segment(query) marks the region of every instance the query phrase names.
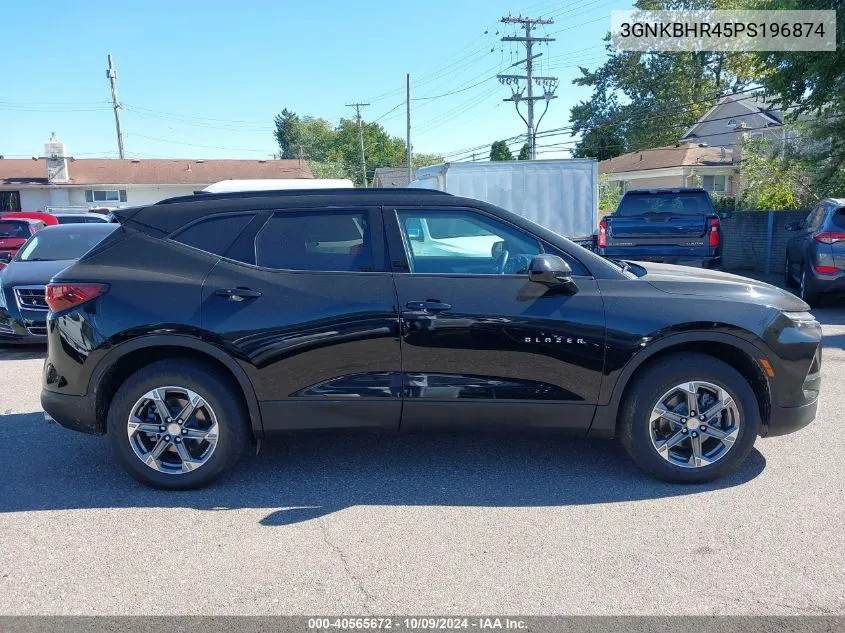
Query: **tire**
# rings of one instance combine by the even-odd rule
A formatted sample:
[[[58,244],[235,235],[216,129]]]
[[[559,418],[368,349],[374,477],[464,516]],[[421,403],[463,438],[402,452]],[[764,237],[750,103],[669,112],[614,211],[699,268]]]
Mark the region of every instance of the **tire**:
[[[209,484],[237,463],[249,441],[247,417],[238,397],[233,397],[234,387],[224,374],[203,363],[187,359],[176,359],[155,362],[135,372],[120,386],[111,403],[107,418],[107,431],[114,456],[123,468],[138,481],[155,488],[178,490],[198,488]],[[184,416],[188,421],[179,427],[178,412],[189,399],[198,403],[193,413]],[[160,420],[165,415],[154,398],[148,398],[154,391],[164,398],[166,410],[173,414],[171,424]],[[137,414],[135,421],[144,423],[132,431],[130,423],[130,414]],[[166,446],[157,458],[152,455],[162,446]],[[148,465],[142,455],[146,456],[155,466]]]
[[[786,258],[784,270],[784,283],[785,287],[789,288],[793,288],[797,285],[791,273],[791,263],[788,256]]]
[[[619,426],[620,439],[634,462],[642,469],[653,476],[672,483],[697,483],[710,481],[732,474],[743,464],[753,447],[761,424],[759,408],[754,392],[744,377],[731,366],[713,357],[698,353],[685,352],[668,357],[648,366],[636,374],[620,411]],[[723,442],[704,435],[698,428],[699,422],[692,417],[676,416],[691,421],[693,426],[684,431],[686,425],[671,423],[661,417],[652,424],[653,411],[662,397],[674,388],[690,381],[706,383],[720,388],[730,396],[735,414],[726,412],[724,419],[739,419],[733,428],[733,442],[729,447]],[[724,452],[710,463],[704,462],[694,467],[678,465],[688,445],[692,463],[692,434],[696,434],[701,447],[714,446],[706,453],[715,456],[717,448],[721,445]],[[666,452],[671,458],[662,456],[653,440],[657,426],[669,426],[668,434],[684,433],[684,438],[673,448]],[[698,402],[710,404],[708,387],[700,387]],[[667,411],[667,415],[676,415]]]
[[[810,278],[807,272],[806,266],[802,267],[801,279],[799,287],[799,297],[812,308],[817,307],[820,302],[820,297],[819,293],[812,291]]]

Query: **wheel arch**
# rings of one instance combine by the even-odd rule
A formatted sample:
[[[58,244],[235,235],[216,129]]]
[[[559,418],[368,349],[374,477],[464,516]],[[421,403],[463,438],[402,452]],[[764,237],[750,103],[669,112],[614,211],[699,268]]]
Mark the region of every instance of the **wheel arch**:
[[[616,380],[607,405],[598,407],[588,433],[592,436],[611,438],[617,436],[618,414],[620,409],[637,373],[666,357],[685,351],[694,351],[719,359],[731,366],[746,378],[755,393],[761,417],[763,432],[768,428],[771,410],[771,392],[768,380],[758,359],[767,359],[767,355],[751,343],[739,337],[730,334],[698,331],[675,334],[655,343],[642,352],[636,355],[624,366]]]
[[[137,370],[154,362],[171,358],[191,358],[215,367],[231,380],[248,413],[253,434],[259,436],[263,434],[263,426],[258,401],[251,383],[245,372],[232,357],[213,345],[193,337],[181,335],[150,335],[137,338],[114,347],[99,361],[98,367],[89,380],[88,393],[94,395],[96,421],[101,430],[105,432],[105,423],[109,405],[114,394],[127,377]]]

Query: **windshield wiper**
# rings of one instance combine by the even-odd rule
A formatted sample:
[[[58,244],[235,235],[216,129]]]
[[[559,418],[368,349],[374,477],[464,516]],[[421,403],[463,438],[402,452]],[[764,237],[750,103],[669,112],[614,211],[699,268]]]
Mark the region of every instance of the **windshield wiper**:
[[[613,259],[607,259],[621,268],[623,272],[632,272],[632,267],[627,262],[619,260]]]
[[[57,260],[45,258],[30,258],[26,259],[23,259],[19,261],[26,262],[42,262],[57,261]]]

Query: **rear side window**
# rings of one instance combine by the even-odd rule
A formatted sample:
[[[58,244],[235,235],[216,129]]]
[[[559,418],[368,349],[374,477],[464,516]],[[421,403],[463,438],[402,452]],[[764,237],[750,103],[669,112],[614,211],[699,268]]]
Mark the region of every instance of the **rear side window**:
[[[229,248],[253,217],[250,213],[230,216],[216,217],[201,221],[188,227],[181,231],[172,239],[183,244],[211,253],[222,256]]]
[[[845,207],[841,207],[834,211],[831,220],[834,226],[838,228],[845,229]]]
[[[283,270],[356,272],[357,271],[375,271],[371,233],[366,212],[324,212],[281,213],[274,215],[256,236],[255,245],[256,262],[258,266]]]
[[[26,239],[30,237],[29,225],[26,223],[18,221],[0,221],[0,238],[15,238]]]
[[[624,196],[615,214],[619,216],[635,216],[651,214],[670,213],[676,215],[713,215],[713,209],[709,197],[706,193],[696,192],[677,192],[679,193],[647,194],[628,193]]]

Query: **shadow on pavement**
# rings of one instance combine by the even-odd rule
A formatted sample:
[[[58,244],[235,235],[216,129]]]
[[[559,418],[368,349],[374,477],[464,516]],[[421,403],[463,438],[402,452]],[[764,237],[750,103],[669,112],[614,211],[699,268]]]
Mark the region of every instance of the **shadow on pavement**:
[[[247,456],[236,471],[210,488],[187,492],[167,492],[150,489],[129,478],[112,459],[106,439],[74,433],[44,422],[41,413],[0,415],[0,512],[87,508],[180,507],[219,511],[242,508],[261,508],[270,511],[259,523],[266,526],[280,526],[314,519],[355,505],[413,505],[502,507],[564,506],[631,501],[695,494],[740,485],[761,474],[766,459],[755,449],[739,472],[716,482],[700,485],[673,485],[654,480],[640,472],[617,443],[547,434],[495,435],[444,434],[397,436],[319,434],[263,442],[259,456]]]

